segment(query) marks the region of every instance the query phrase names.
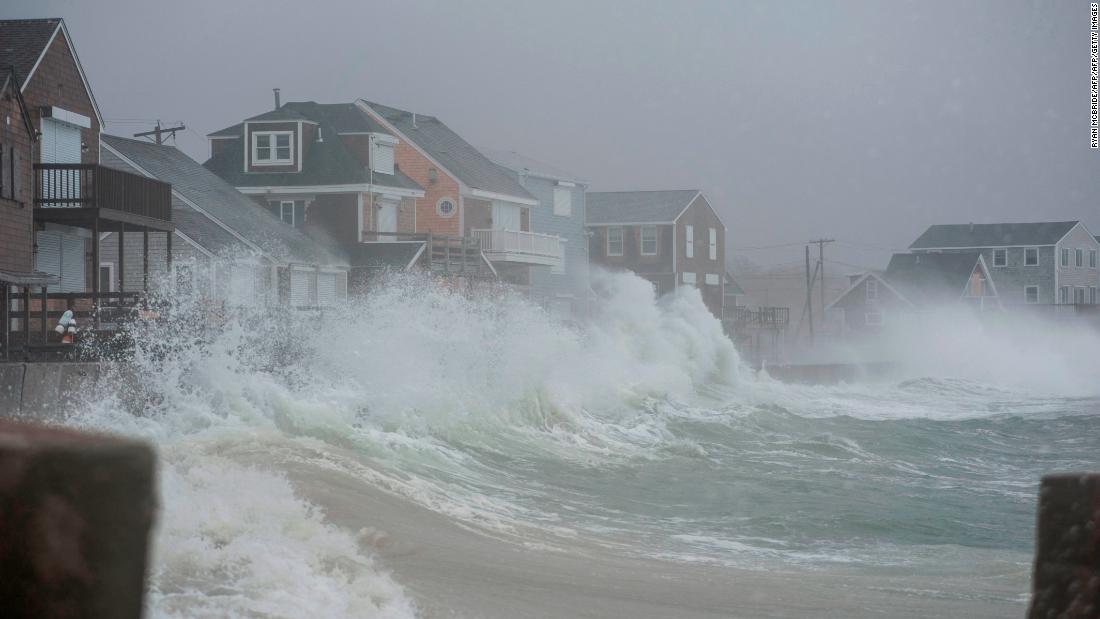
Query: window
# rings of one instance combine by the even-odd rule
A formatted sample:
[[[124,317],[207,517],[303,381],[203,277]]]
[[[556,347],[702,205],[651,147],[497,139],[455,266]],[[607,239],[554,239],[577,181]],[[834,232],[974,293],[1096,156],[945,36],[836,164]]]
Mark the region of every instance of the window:
[[[372,171],[384,174],[394,174],[394,145],[385,141],[382,141],[371,135],[371,158],[370,162]]]
[[[0,198],[5,198],[15,201],[19,201],[20,183],[20,157],[16,152],[14,146],[0,144]]]
[[[280,217],[284,223],[293,226],[295,225],[294,212],[294,201],[280,201]]]
[[[882,314],[879,312],[869,312],[865,314],[865,324],[868,326],[878,326],[882,325]]]
[[[1037,304],[1039,301],[1039,286],[1026,286],[1025,289],[1025,302],[1028,304]]]
[[[563,186],[555,186],[553,189],[553,213],[557,216],[571,216],[572,192],[571,188]]]
[[[455,202],[449,198],[441,198],[437,203],[436,209],[440,217],[449,218],[453,216],[456,210]]]
[[[285,131],[281,132],[252,132],[253,148],[253,165],[276,165],[293,164],[292,151],[292,138],[293,132]]]
[[[878,281],[870,277],[865,282],[866,301],[874,301],[878,299]]]
[[[684,272],[682,275],[682,282],[685,284],[694,286],[697,282],[697,278],[696,273],[690,272]]]
[[[1039,251],[1038,248],[1025,248],[1025,258],[1024,262],[1025,266],[1037,266],[1039,262],[1038,255]]]
[[[1069,267],[1069,248],[1061,248],[1060,263],[1062,267]]]
[[[1070,304],[1070,289],[1067,285],[1059,288],[1059,303],[1064,304]]]
[[[641,241],[640,245],[641,249],[640,251],[641,255],[657,255],[657,226],[641,226],[640,231]]]
[[[116,280],[114,276],[114,267],[113,263],[101,263],[99,270],[99,292],[114,292]]]
[[[1097,254],[1098,254],[1097,250],[1089,250],[1089,268],[1096,268],[1098,260]]]
[[[714,228],[709,228],[709,260],[717,260],[717,230]]]
[[[1097,287],[1091,286],[1089,289],[1089,303],[1092,305],[1096,305],[1098,300],[1097,295]]]
[[[718,286],[720,282],[719,281],[719,275],[711,273],[707,273],[705,276],[705,283],[708,285]]]
[[[688,258],[694,258],[694,231],[692,225],[685,225],[685,256]]]
[[[1074,290],[1074,303],[1077,305],[1081,305],[1085,304],[1086,296],[1086,289],[1083,287],[1076,287]]]
[[[607,246],[606,250],[608,256],[623,256],[623,231],[622,227],[614,226],[607,228]]]
[[[993,249],[993,267],[1003,267],[1007,265],[1007,249]]]
[[[1075,267],[1084,267],[1084,249],[1075,249]]]

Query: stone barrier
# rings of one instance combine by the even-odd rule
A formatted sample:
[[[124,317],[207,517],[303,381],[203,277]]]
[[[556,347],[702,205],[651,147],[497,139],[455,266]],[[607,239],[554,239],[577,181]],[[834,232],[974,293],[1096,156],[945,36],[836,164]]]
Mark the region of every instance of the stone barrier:
[[[1028,619],[1100,619],[1100,474],[1068,474],[1044,477],[1040,488],[1036,555],[1033,578],[1033,595]]]
[[[5,618],[48,617],[58,619],[102,617],[137,619],[142,615],[149,532],[155,517],[155,458],[152,448],[142,443],[64,429],[0,420],[0,600]]]

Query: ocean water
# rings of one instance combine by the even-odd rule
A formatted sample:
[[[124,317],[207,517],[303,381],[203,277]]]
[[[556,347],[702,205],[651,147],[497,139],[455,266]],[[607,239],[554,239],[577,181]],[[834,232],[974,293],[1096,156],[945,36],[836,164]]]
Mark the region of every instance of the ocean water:
[[[157,444],[161,457],[162,520],[156,531],[150,609],[152,616],[407,617],[419,613],[414,595],[372,555],[370,530],[345,531],[327,522],[322,508],[302,498],[284,472],[288,463],[304,462],[433,510],[458,524],[548,551],[580,541],[603,552],[734,569],[927,576],[956,584],[923,594],[935,597],[972,597],[976,582],[995,582],[995,595],[1023,605],[1027,598],[1038,481],[1044,473],[1097,469],[1100,462],[1100,392],[1091,336],[1013,325],[1002,333],[952,316],[883,338],[889,350],[873,351],[902,361],[896,377],[873,383],[824,387],[788,386],[748,370],[692,288],[655,300],[650,285],[626,274],[596,277],[601,300],[590,322],[567,326],[505,291],[471,297],[419,277],[397,278],[358,305],[319,316],[238,315],[217,329],[200,328],[203,307],[179,307],[172,331],[143,336],[136,360],[150,384],[143,394],[102,392],[72,411],[71,424],[146,438]]]

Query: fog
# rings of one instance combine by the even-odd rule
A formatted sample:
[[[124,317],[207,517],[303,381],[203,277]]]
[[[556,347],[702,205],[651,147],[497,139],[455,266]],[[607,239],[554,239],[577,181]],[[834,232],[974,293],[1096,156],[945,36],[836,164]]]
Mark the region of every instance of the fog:
[[[361,97],[440,117],[474,144],[516,150],[576,172],[598,189],[701,188],[723,215],[737,256],[768,264],[798,260],[801,246],[749,250],[825,236],[847,241],[829,248],[840,269],[883,265],[891,249],[904,248],[930,223],[1080,219],[1099,229],[1097,155],[1088,149],[1088,3],[962,2],[599,2],[188,2],[15,0],[4,4],[9,17],[63,16],[67,21],[107,122],[106,131],[123,135],[149,129],[155,119],[187,123],[177,144],[200,162],[208,155],[204,135],[271,106],[271,87],[281,87],[284,100],[348,101]]]

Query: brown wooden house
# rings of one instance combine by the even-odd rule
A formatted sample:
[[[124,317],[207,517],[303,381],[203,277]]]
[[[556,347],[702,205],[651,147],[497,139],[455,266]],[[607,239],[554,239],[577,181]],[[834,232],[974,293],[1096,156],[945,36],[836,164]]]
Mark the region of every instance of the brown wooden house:
[[[69,306],[88,316],[97,316],[100,306],[123,304],[122,296],[106,297],[99,294],[98,243],[100,232],[166,234],[172,231],[169,184],[99,166],[101,115],[63,19],[0,20],[0,112],[5,116],[0,128],[0,155],[3,159],[0,195],[0,315],[3,356],[15,346],[47,344],[48,323]]]
[[[589,257],[591,262],[612,269],[627,269],[650,281],[658,295],[667,294],[683,284],[698,287],[707,306],[716,317],[722,318],[725,292],[726,227],[703,194],[697,190],[590,192],[586,195],[587,206],[586,223],[589,230]]]

